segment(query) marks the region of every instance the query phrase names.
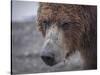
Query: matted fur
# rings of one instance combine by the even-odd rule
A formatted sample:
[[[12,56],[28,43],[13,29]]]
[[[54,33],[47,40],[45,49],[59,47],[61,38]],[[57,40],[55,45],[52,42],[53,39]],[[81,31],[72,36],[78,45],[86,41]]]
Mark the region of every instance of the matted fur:
[[[47,35],[48,30],[53,26],[51,25],[56,25],[57,29],[57,31],[61,32],[62,36],[60,36],[64,39],[62,39],[62,43],[60,45],[66,49],[64,50],[69,50],[69,51],[66,55],[66,60],[70,55],[71,54],[75,52],[75,50],[79,50],[80,53],[84,61],[84,69],[96,69],[97,67],[97,8],[96,6],[80,5],[63,4],[47,3],[40,3],[40,6],[38,12],[38,21],[37,19],[39,29],[42,33],[44,37]],[[44,23],[46,20],[49,25],[49,28],[47,29],[45,29]]]

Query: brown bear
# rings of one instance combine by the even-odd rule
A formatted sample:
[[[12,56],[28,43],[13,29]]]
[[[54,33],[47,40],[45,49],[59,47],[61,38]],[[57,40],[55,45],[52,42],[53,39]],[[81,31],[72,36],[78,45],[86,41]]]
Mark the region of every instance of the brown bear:
[[[41,3],[39,4],[38,15],[38,20],[37,21],[39,29],[42,33],[45,38],[45,42],[42,49],[41,53],[41,57],[46,64],[50,66],[53,66],[58,63],[62,61],[64,61],[68,59],[69,57],[75,53],[75,51],[79,51],[80,55],[81,55],[83,62],[83,69],[96,69],[97,67],[97,7],[95,6],[84,5],[66,4],[48,3]]]

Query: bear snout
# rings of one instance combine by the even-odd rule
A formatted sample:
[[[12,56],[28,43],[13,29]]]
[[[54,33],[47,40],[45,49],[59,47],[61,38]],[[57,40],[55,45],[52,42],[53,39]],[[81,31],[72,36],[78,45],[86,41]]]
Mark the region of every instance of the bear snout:
[[[46,65],[50,66],[54,66],[56,63],[55,57],[52,53],[48,53],[46,54],[41,54],[41,58]]]

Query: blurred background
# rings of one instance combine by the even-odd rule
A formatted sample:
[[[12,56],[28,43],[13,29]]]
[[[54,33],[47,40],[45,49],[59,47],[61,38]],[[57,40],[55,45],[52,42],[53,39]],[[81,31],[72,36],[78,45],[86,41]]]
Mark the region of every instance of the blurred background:
[[[64,71],[75,70],[79,70],[80,68],[80,61],[78,56],[80,55],[78,54],[74,55],[73,57],[78,58],[76,59],[71,59],[70,62],[66,65],[55,67],[50,67],[44,64],[44,63],[41,59],[39,55],[40,50],[41,50],[43,43],[44,40],[40,32],[38,32],[36,22],[37,17],[36,14],[37,16],[37,11],[39,4],[35,2],[31,1],[20,1],[12,0],[12,22],[11,20],[12,24],[12,70],[13,74],[21,74],[34,73],[47,72]]]

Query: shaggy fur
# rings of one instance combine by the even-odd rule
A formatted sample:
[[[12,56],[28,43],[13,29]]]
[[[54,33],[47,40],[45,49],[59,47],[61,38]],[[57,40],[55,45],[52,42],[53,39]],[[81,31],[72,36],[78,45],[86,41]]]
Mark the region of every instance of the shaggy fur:
[[[70,55],[71,54],[75,52],[75,50],[79,50],[80,53],[84,61],[84,69],[96,69],[97,67],[97,8],[96,6],[80,5],[61,4],[49,3],[40,3],[40,5],[38,13],[38,25],[39,29],[42,33],[45,38],[46,34],[46,31],[53,25],[51,24],[55,24],[60,32],[61,29],[62,33],[62,36],[60,36],[64,38],[63,39],[62,41],[65,48],[66,45],[66,49],[69,49],[69,53],[67,54],[66,55],[66,60]],[[45,29],[44,23],[46,23],[44,22],[48,23],[49,26],[48,29]]]

